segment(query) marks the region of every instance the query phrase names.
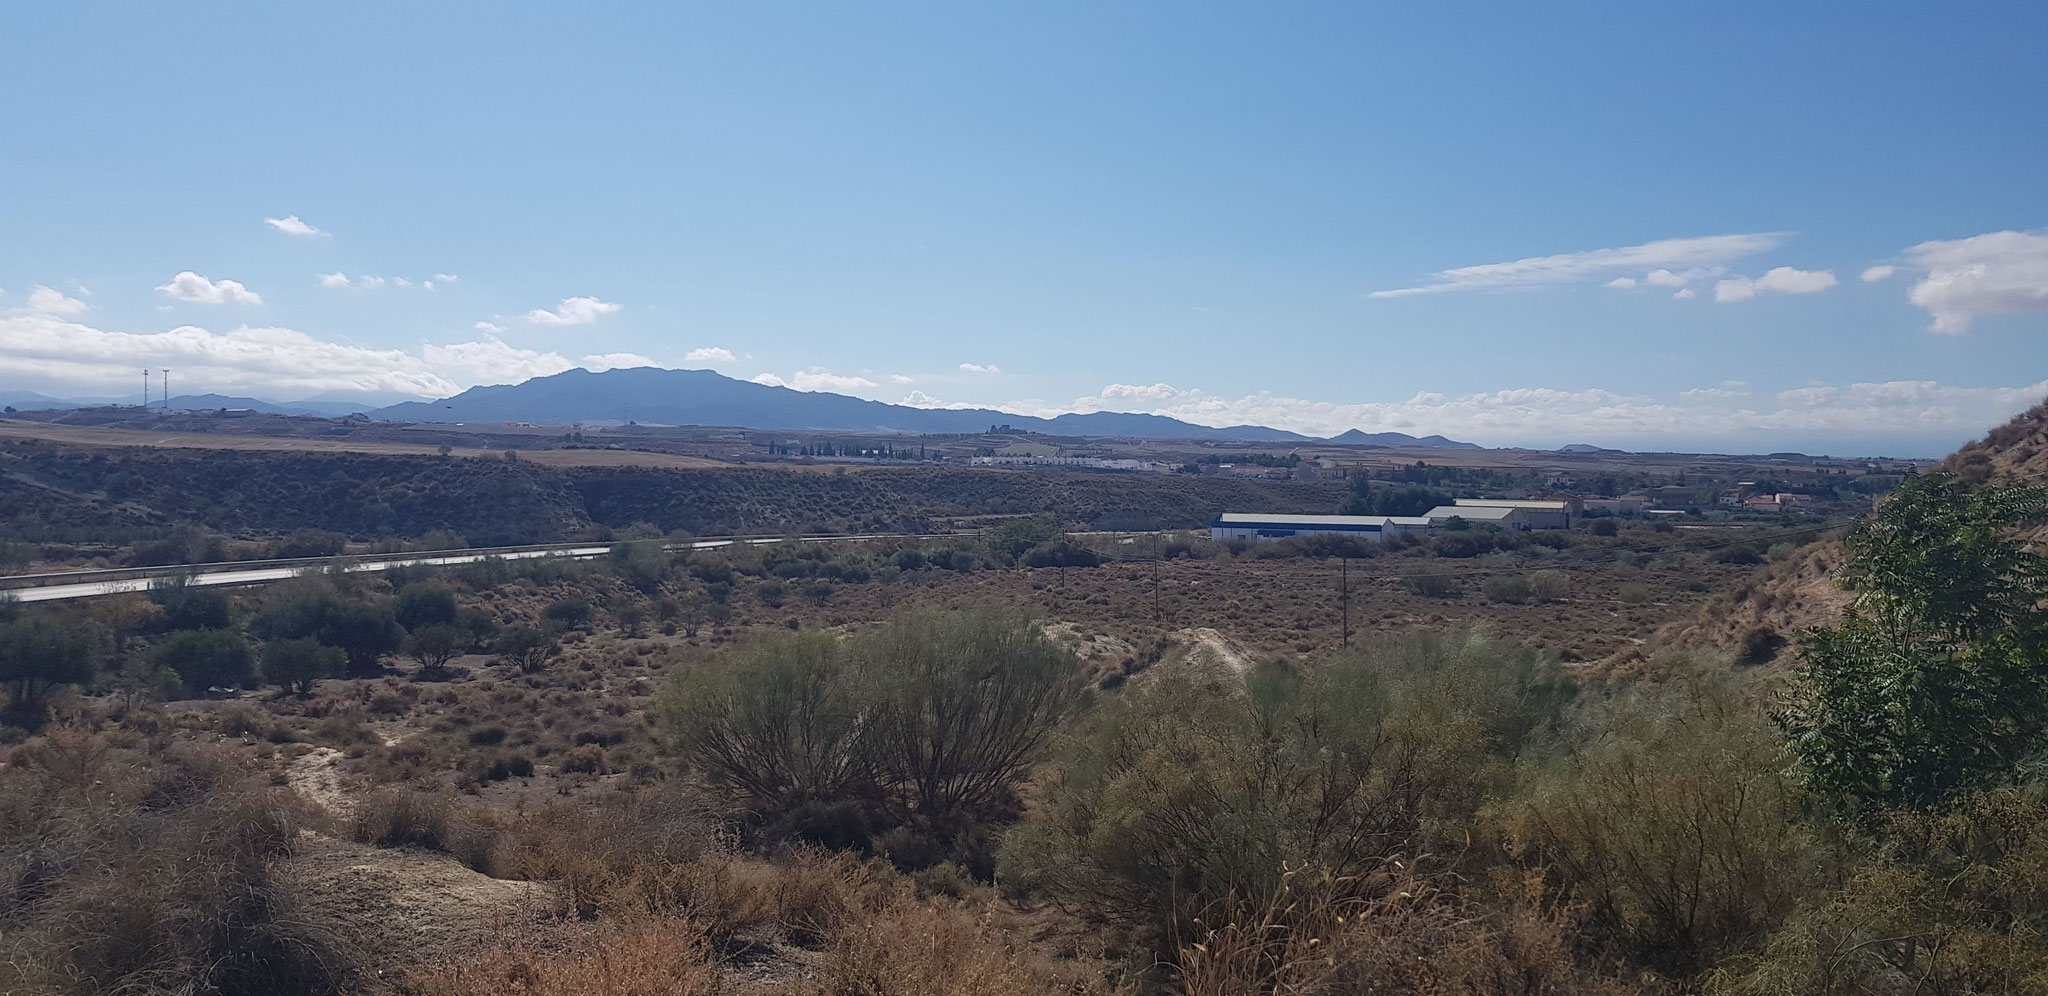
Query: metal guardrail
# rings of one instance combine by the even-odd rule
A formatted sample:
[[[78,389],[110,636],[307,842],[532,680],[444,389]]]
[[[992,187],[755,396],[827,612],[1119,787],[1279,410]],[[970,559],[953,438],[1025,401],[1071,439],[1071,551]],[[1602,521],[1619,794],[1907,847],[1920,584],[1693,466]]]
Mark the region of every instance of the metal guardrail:
[[[609,549],[621,544],[647,541],[617,540],[606,542],[570,542],[492,547],[348,554],[319,557],[235,561],[0,575],[0,591],[27,590],[46,586],[175,577],[213,573],[283,569],[323,570],[331,568],[345,570],[360,564],[389,564],[428,561],[438,558],[464,558],[471,561],[510,555],[542,556],[551,551],[567,551],[602,547]],[[688,546],[695,549],[734,545],[765,545],[783,542],[857,541],[907,537],[926,534],[811,534],[792,536],[777,534],[695,537]],[[679,550],[683,545],[663,540],[664,549]]]

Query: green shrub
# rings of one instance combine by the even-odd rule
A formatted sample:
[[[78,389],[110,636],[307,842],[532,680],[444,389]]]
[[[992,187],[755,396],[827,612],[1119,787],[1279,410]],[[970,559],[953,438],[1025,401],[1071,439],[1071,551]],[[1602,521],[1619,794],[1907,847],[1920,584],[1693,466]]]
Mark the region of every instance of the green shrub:
[[[733,791],[770,833],[837,845],[862,845],[871,830],[914,824],[932,838],[939,858],[951,857],[987,824],[1015,816],[1016,793],[1052,730],[1076,701],[1082,679],[1078,664],[1023,617],[983,611],[912,613],[845,640],[805,630],[738,652],[675,679],[662,701],[663,726],[682,757]]]
[[[271,641],[264,646],[262,656],[262,672],[266,679],[289,691],[302,695],[309,694],[316,680],[340,675],[346,671],[346,656],[342,651],[310,639]]]
[[[579,598],[568,598],[552,602],[543,609],[543,618],[552,630],[561,631],[581,628],[588,624],[594,613],[592,605],[586,600]]]
[[[87,620],[37,613],[0,624],[0,684],[6,691],[6,712],[36,722],[51,694],[59,687],[89,683],[96,677],[111,645],[105,630]]]
[[[1802,823],[1800,790],[1787,774],[1790,758],[1767,718],[1726,690],[1712,687],[1626,701],[1599,722],[1588,742],[1562,757],[1527,764],[1525,797],[1510,808],[1510,834],[1523,861],[1546,871],[1566,899],[1584,906],[1582,932],[1608,952],[1676,976],[1689,976],[1764,936],[1812,883],[1819,857],[1812,832]]]
[[[1320,663],[1304,671],[1259,671],[1241,685],[1233,673],[1196,657],[1152,669],[1147,682],[1105,702],[1063,754],[1041,804],[1004,841],[999,862],[1004,882],[1013,889],[1043,895],[1095,921],[1151,925],[1156,944],[1190,933],[1204,910],[1273,898],[1290,868],[1309,864],[1360,887],[1391,860],[1427,854],[1438,845],[1459,846],[1484,799],[1510,779],[1511,761],[1555,726],[1573,692],[1551,663],[1470,637],[1410,641]]]
[[[508,627],[498,634],[494,644],[494,652],[503,660],[527,674],[538,673],[546,668],[547,661],[559,650],[560,643],[548,633],[535,627],[521,625]]]
[[[1500,575],[1489,578],[1484,585],[1486,596],[1492,601],[1516,604],[1526,603],[1533,600],[1534,584],[1528,577],[1513,575]]]
[[[394,615],[399,624],[409,630],[415,630],[426,626],[454,624],[458,610],[454,591],[445,586],[429,582],[416,582],[404,586],[398,596]]]
[[[1842,996],[1875,992],[2010,993],[2048,991],[2048,889],[2048,804],[2039,785],[1963,793],[1939,811],[1890,811],[1874,826],[1869,857],[1850,869],[1841,886],[1803,902],[1757,952],[1730,960],[1709,978],[1709,991],[1730,996]]]
[[[241,688],[252,686],[256,677],[256,660],[247,642],[237,631],[214,629],[181,631],[171,634],[151,656],[155,665],[175,672],[181,676],[189,693],[200,696],[212,687]]]
[[[2013,777],[2022,760],[2048,747],[2048,672],[2040,666],[2048,651],[2048,561],[2023,532],[2048,520],[2048,488],[1971,485],[1947,473],[1908,477],[1845,541],[1851,557],[1841,573],[1856,596],[1842,625],[1809,633],[1791,706],[1782,716],[1811,783],[1825,793],[1854,805],[1931,805],[1955,790],[1996,784]]]

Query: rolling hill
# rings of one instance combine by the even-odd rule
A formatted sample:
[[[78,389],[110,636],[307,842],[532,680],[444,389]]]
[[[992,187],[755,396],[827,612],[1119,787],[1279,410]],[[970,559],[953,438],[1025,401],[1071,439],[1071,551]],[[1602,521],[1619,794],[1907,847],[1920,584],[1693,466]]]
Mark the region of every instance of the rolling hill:
[[[1050,419],[1016,415],[990,409],[924,409],[820,392],[807,392],[739,380],[706,370],[678,370],[644,367],[594,372],[577,369],[516,384],[474,388],[442,401],[403,403],[370,413],[379,419],[422,422],[472,422],[515,421],[555,425],[607,421],[676,425],[709,425],[792,430],[889,431],[932,434],[985,432],[997,425],[1056,435],[1303,442],[1314,438],[1264,426],[1208,427],[1153,414],[1104,412],[1060,415]],[[1475,447],[1438,436],[1418,438],[1399,433],[1367,434],[1354,429],[1332,442],[1377,445]]]

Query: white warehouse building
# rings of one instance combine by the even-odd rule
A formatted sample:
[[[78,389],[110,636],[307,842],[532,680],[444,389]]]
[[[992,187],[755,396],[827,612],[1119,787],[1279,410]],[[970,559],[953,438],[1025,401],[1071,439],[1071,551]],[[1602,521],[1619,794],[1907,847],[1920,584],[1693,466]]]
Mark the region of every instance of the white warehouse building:
[[[1521,510],[1522,514],[1515,517],[1515,527],[1525,529],[1570,529],[1572,508],[1569,502],[1558,500],[1529,500],[1507,499],[1459,498],[1454,500],[1453,505],[1460,507],[1479,508],[1509,508]]]
[[[1325,534],[1346,535],[1369,541],[1379,541],[1389,530],[1390,516],[1260,514],[1246,513],[1221,513],[1211,521],[1211,538],[1218,541],[1234,539],[1266,540]]]
[[[1492,524],[1504,529],[1526,530],[1568,528],[1570,523],[1569,505],[1560,501],[1535,501],[1468,499],[1457,499],[1454,505],[1438,506],[1424,514],[1433,527],[1441,528],[1453,517],[1471,524]]]

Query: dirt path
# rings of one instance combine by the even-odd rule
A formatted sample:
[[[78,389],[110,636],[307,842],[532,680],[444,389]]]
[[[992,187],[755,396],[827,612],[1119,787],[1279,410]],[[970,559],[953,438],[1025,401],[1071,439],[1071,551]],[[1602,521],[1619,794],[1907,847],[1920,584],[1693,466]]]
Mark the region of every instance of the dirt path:
[[[286,772],[287,784],[305,798],[320,807],[337,820],[345,821],[353,815],[354,803],[343,789],[339,765],[344,756],[343,752],[334,747],[316,747],[292,761]]]
[[[510,928],[548,920],[560,911],[560,890],[548,883],[495,879],[470,869],[450,856],[413,848],[378,848],[309,833],[278,870],[294,899],[294,915],[322,928],[327,934],[360,950],[360,960],[352,959],[387,977],[423,961],[473,950]]]

